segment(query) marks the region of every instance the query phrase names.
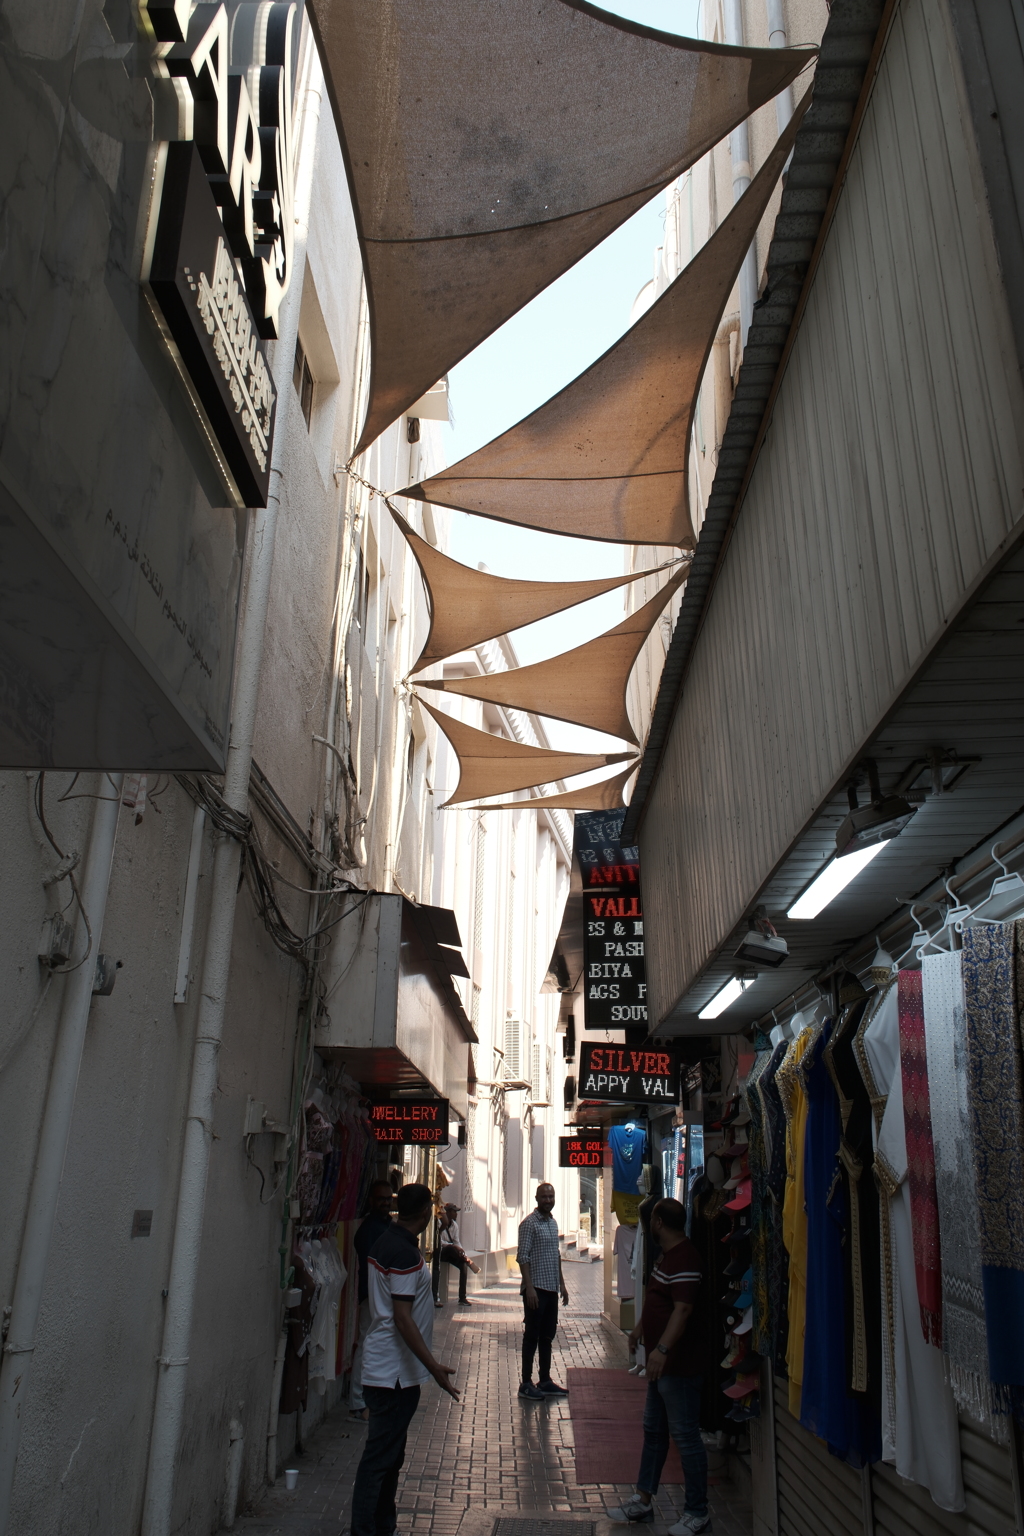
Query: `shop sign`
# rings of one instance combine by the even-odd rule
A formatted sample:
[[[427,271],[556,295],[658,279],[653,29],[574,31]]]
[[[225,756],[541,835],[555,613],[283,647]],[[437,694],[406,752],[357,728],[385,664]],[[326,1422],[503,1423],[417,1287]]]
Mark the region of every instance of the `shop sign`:
[[[378,1142],[395,1144],[449,1146],[449,1101],[442,1099],[403,1099],[403,1100],[373,1105],[370,1110],[370,1123]]]
[[[599,1133],[595,1136],[589,1135],[559,1138],[559,1168],[593,1168],[602,1167],[604,1163],[605,1143],[603,1135]]]
[[[621,831],[625,810],[614,813],[576,813],[573,850],[582,875],[584,915],[584,1027],[588,1030],[647,1025],[647,986],[638,848],[621,846]]]
[[[581,1065],[578,1090],[579,1099],[623,1103],[654,1102],[672,1104],[679,1103],[680,1063],[677,1051],[664,1047],[633,1047],[585,1042],[581,1044]]]
[[[294,0],[239,4],[230,11],[225,4],[190,5],[187,0],[147,0],[139,9],[140,23],[153,44],[151,67],[158,149],[143,272],[163,331],[214,443],[223,470],[242,506],[266,506],[276,397],[262,342],[278,337],[280,307],[291,280],[294,248],[293,109],[297,7]]]

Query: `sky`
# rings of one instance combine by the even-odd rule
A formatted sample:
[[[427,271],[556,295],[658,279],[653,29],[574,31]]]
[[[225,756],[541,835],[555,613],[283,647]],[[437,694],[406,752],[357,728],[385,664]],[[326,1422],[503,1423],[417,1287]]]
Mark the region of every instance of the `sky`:
[[[484,342],[449,374],[449,396],[454,426],[443,428],[444,448],[449,465],[477,449],[534,410],[583,371],[629,328],[632,303],[654,272],[655,253],[663,239],[665,198],[663,192]],[[454,558],[472,566],[483,563],[497,575],[532,579],[583,578],[621,573],[624,569],[623,546],[554,536],[452,511],[449,549]],[[624,614],[623,594],[615,592],[514,633],[512,639],[521,663],[527,664],[578,645],[618,622]],[[621,0],[605,7],[615,14],[676,34],[697,35],[698,0]],[[552,725],[547,732],[555,745],[587,750],[611,740],[575,727]]]

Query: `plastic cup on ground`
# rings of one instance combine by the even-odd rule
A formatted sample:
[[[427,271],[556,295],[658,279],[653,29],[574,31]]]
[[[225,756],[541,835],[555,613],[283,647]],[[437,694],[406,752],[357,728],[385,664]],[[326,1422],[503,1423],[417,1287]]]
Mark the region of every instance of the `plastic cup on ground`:
[[[285,1486],[288,1491],[293,1491],[297,1488],[299,1473],[299,1469],[285,1469]]]

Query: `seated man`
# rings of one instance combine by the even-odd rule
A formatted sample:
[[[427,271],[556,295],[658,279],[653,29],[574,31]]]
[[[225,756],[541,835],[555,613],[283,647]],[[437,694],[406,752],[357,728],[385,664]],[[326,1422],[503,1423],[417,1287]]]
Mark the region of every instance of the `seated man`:
[[[440,1235],[439,1244],[439,1261],[455,1266],[459,1271],[459,1303],[470,1305],[466,1297],[467,1275],[469,1270],[479,1274],[479,1268],[467,1255],[461,1245],[457,1219],[460,1207],[450,1202],[445,1204],[439,1218]],[[442,1305],[437,1294],[437,1273],[435,1273],[434,1294],[435,1307]]]

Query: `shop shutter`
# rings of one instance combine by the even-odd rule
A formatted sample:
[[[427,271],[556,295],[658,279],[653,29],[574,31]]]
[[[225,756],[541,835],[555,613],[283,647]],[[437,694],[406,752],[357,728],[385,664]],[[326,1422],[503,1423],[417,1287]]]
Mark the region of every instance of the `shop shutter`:
[[[779,1536],[1018,1536],[1009,1450],[986,1437],[971,1420],[961,1417],[960,1436],[966,1507],[962,1513],[950,1513],[935,1506],[924,1487],[902,1480],[891,1465],[879,1463],[870,1470],[870,1511],[866,1511],[864,1476],[837,1460],[787,1412],[787,1383],[775,1382],[775,1425]]]
[[[823,1443],[803,1429],[787,1409],[788,1384],[777,1379],[775,1389],[775,1411],[779,1536],[864,1536],[862,1477],[859,1473],[830,1454]]]

